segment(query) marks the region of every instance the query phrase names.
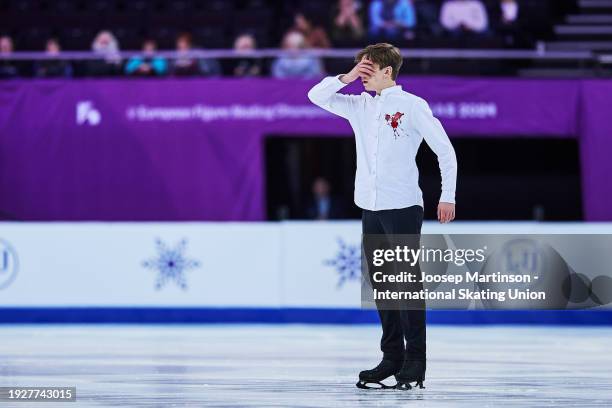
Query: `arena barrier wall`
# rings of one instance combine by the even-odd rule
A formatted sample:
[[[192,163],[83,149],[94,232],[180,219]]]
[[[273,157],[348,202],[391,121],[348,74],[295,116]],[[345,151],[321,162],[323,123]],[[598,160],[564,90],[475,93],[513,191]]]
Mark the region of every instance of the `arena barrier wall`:
[[[355,257],[360,257],[360,221],[340,221],[336,222],[222,223],[0,223],[0,323],[48,322],[115,323],[225,323],[240,322],[263,323],[369,323],[378,321],[375,312],[360,309],[360,269],[355,267]],[[612,309],[600,308],[582,311],[429,311],[429,323],[461,324],[612,324]],[[422,233],[466,234],[610,234],[612,229],[611,223],[478,223],[458,222],[448,226],[426,221]]]

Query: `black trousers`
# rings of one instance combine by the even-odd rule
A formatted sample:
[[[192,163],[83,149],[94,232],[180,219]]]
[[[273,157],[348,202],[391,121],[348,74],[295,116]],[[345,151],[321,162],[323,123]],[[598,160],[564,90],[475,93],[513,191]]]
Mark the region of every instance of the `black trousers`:
[[[378,312],[382,328],[382,336],[380,345],[385,359],[398,360],[426,360],[426,314],[425,309],[419,310],[383,310],[378,306]],[[371,234],[383,235],[404,234],[420,234],[423,220],[423,207],[416,205],[407,208],[375,211],[363,210],[362,217],[362,231],[364,235]]]

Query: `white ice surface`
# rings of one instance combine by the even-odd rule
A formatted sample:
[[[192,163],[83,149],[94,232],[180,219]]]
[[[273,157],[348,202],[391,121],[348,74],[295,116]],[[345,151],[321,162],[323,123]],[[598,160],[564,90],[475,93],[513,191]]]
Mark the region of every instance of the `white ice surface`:
[[[580,328],[492,326],[485,327],[433,326],[428,328],[428,368],[425,390],[400,391],[392,390],[361,391],[354,386],[359,371],[376,365],[379,359],[377,326],[227,325],[157,326],[97,325],[42,326],[0,326],[0,386],[77,386],[77,403],[0,403],[4,406],[27,407],[123,406],[308,407],[459,407],[551,406],[612,407],[612,328]]]

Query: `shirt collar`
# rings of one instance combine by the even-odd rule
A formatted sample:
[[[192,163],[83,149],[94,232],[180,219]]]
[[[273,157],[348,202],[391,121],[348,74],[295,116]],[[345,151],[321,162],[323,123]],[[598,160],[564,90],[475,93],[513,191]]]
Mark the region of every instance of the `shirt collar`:
[[[398,92],[402,90],[402,86],[400,85],[396,85],[383,89],[380,94],[381,95],[375,95],[378,96],[383,97],[393,93]]]

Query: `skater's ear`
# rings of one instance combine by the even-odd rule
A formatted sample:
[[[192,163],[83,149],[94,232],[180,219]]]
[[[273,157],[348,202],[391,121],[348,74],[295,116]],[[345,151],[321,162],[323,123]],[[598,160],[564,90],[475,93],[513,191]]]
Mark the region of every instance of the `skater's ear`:
[[[393,79],[393,68],[390,66],[389,66],[382,68],[383,74],[383,75],[388,76]]]

